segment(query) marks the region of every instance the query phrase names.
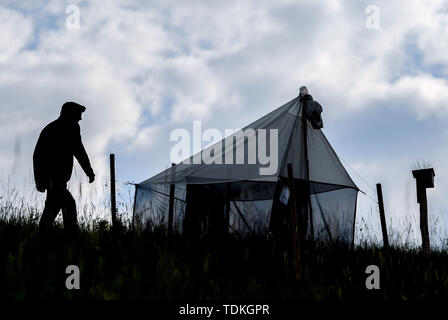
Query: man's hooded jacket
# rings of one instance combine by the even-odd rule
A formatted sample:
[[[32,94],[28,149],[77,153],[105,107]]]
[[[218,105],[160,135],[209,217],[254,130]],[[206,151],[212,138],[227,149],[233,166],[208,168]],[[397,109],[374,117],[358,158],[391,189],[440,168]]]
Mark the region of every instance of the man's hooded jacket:
[[[305,116],[310,122],[314,130],[315,129],[319,129],[323,128],[323,123],[321,115],[322,111],[322,107],[319,102],[315,101],[311,95],[307,94],[305,96],[300,99],[303,103],[304,112]]]
[[[77,159],[82,168],[89,177],[95,176],[91,167],[89,159],[81,140],[80,127],[78,122],[81,118],[81,114],[87,109],[83,106],[69,101],[62,106],[60,117],[46,126],[42,131],[36,145],[33,156],[33,161],[35,182],[38,189],[48,189],[50,182],[60,184],[66,184],[70,179],[73,168],[73,156]]]

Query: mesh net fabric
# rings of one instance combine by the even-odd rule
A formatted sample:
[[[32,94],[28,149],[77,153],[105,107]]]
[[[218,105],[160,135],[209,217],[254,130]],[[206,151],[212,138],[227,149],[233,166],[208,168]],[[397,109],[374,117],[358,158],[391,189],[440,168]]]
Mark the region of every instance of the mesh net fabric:
[[[305,183],[310,195],[314,232],[314,238],[324,241],[343,241],[349,243],[354,239],[354,230],[356,203],[358,189],[343,166],[321,130],[314,130],[308,120],[303,120],[301,104],[297,97],[234,134],[212,145],[182,162],[136,185],[136,192],[134,208],[134,223],[146,227],[167,226],[170,191],[170,184],[175,185],[173,212],[173,230],[183,233],[185,215],[189,206],[194,207],[193,202],[204,201],[203,206],[211,206],[224,215],[228,212],[228,231],[242,234],[253,233],[267,233],[271,231],[273,222],[279,213],[273,209],[278,186],[285,186],[288,177],[287,165],[292,164],[295,183]],[[270,129],[278,129],[278,164],[276,170],[268,174],[262,174],[262,169],[269,166],[260,162],[258,158],[252,159],[251,155],[257,154],[257,142],[261,138],[259,129],[266,129],[266,154],[271,156],[276,150],[270,150]],[[198,225],[205,230],[209,229],[214,220],[206,218]],[[215,159],[220,159],[221,164],[204,163],[204,153]],[[304,188],[296,190],[298,198],[303,198]],[[306,231],[311,235],[309,226]],[[198,195],[195,199],[192,194]],[[310,219],[305,222],[309,225]]]

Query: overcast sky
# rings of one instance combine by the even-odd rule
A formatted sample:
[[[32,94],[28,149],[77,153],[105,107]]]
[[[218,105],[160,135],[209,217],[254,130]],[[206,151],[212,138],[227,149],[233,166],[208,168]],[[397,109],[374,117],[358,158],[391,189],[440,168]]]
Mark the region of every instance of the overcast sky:
[[[434,242],[446,236],[448,219],[448,171],[445,163],[448,155],[448,3],[443,1],[242,1],[18,1],[0,0],[0,175],[4,186],[6,178],[25,195],[33,190],[32,169],[32,152],[42,127],[59,116],[60,106],[66,101],[75,101],[87,106],[81,125],[83,140],[98,178],[94,186],[83,185],[84,196],[93,201],[104,187],[108,169],[108,153],[115,153],[117,158],[117,180],[140,182],[170,166],[170,132],[177,127],[192,131],[192,120],[201,120],[203,128],[240,128],[297,96],[299,85],[307,85],[312,94],[323,106],[324,133],[339,156],[361,176],[363,181],[348,167],[348,172],[367,196],[359,195],[358,226],[366,232],[363,219],[371,230],[378,233],[379,222],[372,189],[378,181],[382,183],[388,223],[404,237],[410,223],[412,239],[419,238],[418,217],[414,180],[411,173],[417,161],[429,161],[435,169],[435,189],[428,189],[429,210]],[[79,29],[75,28],[75,9],[79,9]],[[87,180],[77,163],[77,178]],[[80,192],[73,182],[70,187],[76,195]],[[33,197],[42,202],[45,196],[40,194]]]

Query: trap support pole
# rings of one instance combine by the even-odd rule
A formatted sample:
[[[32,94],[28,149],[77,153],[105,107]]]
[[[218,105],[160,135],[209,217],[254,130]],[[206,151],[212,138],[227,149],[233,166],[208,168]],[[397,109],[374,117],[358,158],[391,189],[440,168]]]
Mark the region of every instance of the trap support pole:
[[[170,186],[169,203],[168,222],[168,227],[167,234],[169,239],[172,236],[173,226],[173,218],[174,202],[175,184],[173,183]],[[171,174],[172,182],[174,181],[175,177],[175,163],[172,163],[172,167]]]
[[[295,186],[293,172],[292,164],[288,162],[287,166],[288,174],[288,182],[290,190],[290,195],[291,221],[293,232],[292,237],[293,235],[293,251],[295,271],[296,280],[300,280],[301,276],[301,271],[300,246],[298,233],[299,231],[297,219],[296,197],[295,190]]]
[[[116,205],[116,197],[115,176],[115,156],[114,154],[110,154],[110,179],[111,183],[110,185],[111,191],[110,189],[111,195],[111,207],[112,225],[113,229],[117,225],[116,214],[117,210]]]
[[[307,120],[305,115],[305,111],[303,108],[303,102],[300,102],[301,106],[300,108],[302,112],[302,122],[304,142],[305,166],[306,164],[306,184],[307,182],[306,191],[306,199],[307,205],[306,203],[307,213],[305,214],[309,214],[310,232],[310,236],[312,241],[314,241],[314,233],[313,212],[311,202],[311,187],[309,179],[309,160],[308,156],[307,135]],[[302,230],[303,229],[306,234],[307,226],[303,226]],[[303,238],[307,237],[304,233]]]
[[[231,192],[231,184],[232,183],[228,182],[226,184],[226,200],[225,205],[224,224],[224,229],[225,233],[227,233],[229,229],[230,219],[230,210]]]
[[[387,252],[389,249],[389,243],[387,229],[386,221],[385,216],[384,205],[383,201],[382,188],[380,183],[377,183],[376,185],[379,208],[379,209],[381,224],[383,239],[383,245]]]

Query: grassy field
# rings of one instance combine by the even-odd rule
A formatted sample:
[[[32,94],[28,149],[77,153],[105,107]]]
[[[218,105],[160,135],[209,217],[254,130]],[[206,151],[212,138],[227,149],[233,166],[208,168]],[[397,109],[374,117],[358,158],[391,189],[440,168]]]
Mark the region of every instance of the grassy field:
[[[377,246],[366,244],[358,246],[353,250],[341,244],[326,245],[308,245],[302,252],[303,268],[302,281],[296,281],[287,255],[281,250],[275,249],[272,241],[265,237],[206,239],[190,243],[178,235],[167,241],[163,230],[137,232],[125,227],[112,233],[106,221],[98,220],[89,226],[83,225],[77,239],[67,239],[60,224],[46,242],[39,239],[37,232],[38,214],[31,213],[25,218],[0,218],[0,299],[101,299],[202,300],[248,300],[335,299],[443,299],[448,297],[448,254],[444,251],[433,252],[426,258],[416,249],[393,247],[387,255]],[[65,267],[74,264],[80,268],[80,290],[67,290],[65,286]],[[373,264],[380,268],[380,290],[367,290],[365,284],[367,276],[365,272],[366,267]]]

